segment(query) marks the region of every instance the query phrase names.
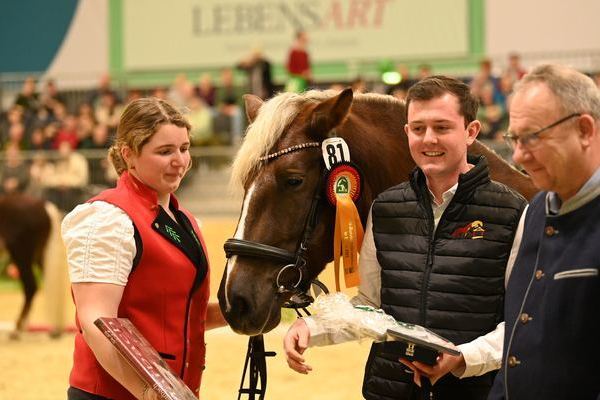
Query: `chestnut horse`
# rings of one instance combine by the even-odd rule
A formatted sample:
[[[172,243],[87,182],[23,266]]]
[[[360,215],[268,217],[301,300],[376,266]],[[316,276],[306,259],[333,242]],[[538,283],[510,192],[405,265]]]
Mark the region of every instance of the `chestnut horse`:
[[[40,199],[24,194],[14,193],[0,196],[0,249],[5,248],[10,258],[17,268],[24,296],[23,305],[15,324],[15,329],[10,337],[17,338],[26,326],[27,318],[31,309],[32,302],[38,289],[38,285],[34,267],[45,268],[51,271],[44,271],[44,278],[50,276],[55,277],[57,272],[65,272],[66,258],[60,235],[60,227],[61,215],[55,206]],[[47,285],[59,291],[47,291],[50,298],[45,301],[52,304],[63,294],[61,288],[56,288],[58,280],[53,278]],[[53,320],[52,333],[59,333],[63,327],[61,322]],[[58,302],[57,306],[62,310],[52,310],[52,314],[58,314],[62,320],[64,309],[64,302]]]
[[[319,194],[324,167],[319,143],[333,134],[343,138],[349,146],[351,159],[362,170],[362,194],[356,205],[364,226],[372,202],[379,193],[408,179],[409,173],[415,166],[410,154],[404,128],[406,120],[404,103],[389,96],[370,94],[354,95],[349,88],[339,93],[312,91],[302,94],[282,93],[264,103],[256,96],[245,95],[246,113],[251,123],[244,142],[234,161],[231,182],[243,185],[245,193],[240,217],[234,238],[225,243],[228,259],[218,294],[221,309],[230,326],[238,333],[256,335],[268,332],[280,323],[282,304],[298,289],[305,289],[332,259],[332,245],[335,210]],[[469,153],[486,155],[493,180],[505,183],[529,198],[536,192],[528,177],[517,171],[483,144],[476,142],[470,148]],[[283,282],[282,272],[294,273],[298,274],[288,278],[293,284]],[[307,219],[315,219],[315,224],[306,223]]]

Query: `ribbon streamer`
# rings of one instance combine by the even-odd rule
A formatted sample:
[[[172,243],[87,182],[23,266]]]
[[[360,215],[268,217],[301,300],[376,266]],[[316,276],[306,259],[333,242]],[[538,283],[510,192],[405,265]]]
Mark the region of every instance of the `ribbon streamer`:
[[[340,259],[343,259],[344,274],[345,286],[348,288],[357,286],[360,281],[358,263],[358,254],[363,240],[364,232],[357,209],[353,201],[348,194],[336,194],[336,214],[334,236],[334,267],[336,290],[340,292]]]

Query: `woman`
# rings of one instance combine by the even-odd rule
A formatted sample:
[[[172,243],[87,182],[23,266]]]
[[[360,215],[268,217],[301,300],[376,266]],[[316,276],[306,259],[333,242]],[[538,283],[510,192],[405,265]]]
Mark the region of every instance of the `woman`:
[[[158,395],[144,383],[93,323],[99,317],[128,317],[175,372],[198,395],[205,354],[204,330],[226,325],[216,302],[209,304],[209,274],[208,261],[199,228],[190,213],[180,207],[173,194],[191,165],[189,124],[180,113],[167,102],[154,98],[143,98],[131,102],[124,111],[120,120],[114,145],[109,149],[109,158],[119,175],[117,187],[103,192],[73,210],[63,221],[63,237],[67,249],[72,289],[80,330],[75,339],[74,364],[70,377],[69,400],[96,399],[158,399]]]

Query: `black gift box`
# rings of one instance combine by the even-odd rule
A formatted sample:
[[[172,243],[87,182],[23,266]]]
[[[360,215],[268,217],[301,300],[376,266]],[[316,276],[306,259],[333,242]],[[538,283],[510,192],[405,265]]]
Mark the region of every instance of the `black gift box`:
[[[404,324],[405,329],[388,329],[387,333],[389,340],[384,343],[384,352],[389,352],[397,355],[410,361],[418,361],[428,365],[434,365],[439,354],[443,352],[453,355],[460,355],[460,351],[448,340],[418,325]],[[410,330],[405,328],[410,326]]]

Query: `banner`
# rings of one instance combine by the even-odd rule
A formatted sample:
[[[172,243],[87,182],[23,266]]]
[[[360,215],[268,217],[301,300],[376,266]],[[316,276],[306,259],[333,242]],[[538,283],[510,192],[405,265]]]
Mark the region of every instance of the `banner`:
[[[128,0],[123,2],[124,68],[129,71],[194,67],[215,67],[236,64],[253,49],[260,49],[273,63],[284,63],[296,31],[305,30],[309,36],[308,49],[313,63],[362,61],[386,58],[419,58],[468,55],[469,45],[468,13],[469,9],[467,0],[436,1],[432,0],[180,0],[174,3],[161,0]]]

